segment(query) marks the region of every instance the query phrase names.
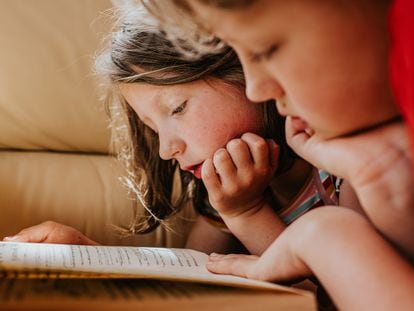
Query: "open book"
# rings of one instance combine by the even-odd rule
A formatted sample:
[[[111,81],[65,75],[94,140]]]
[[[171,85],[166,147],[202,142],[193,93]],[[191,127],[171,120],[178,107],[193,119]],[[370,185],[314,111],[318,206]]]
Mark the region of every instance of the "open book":
[[[52,308],[54,299],[62,306],[62,301],[70,309],[97,309],[102,310],[123,307],[145,307],[145,310],[156,310],[172,305],[177,309],[194,308],[205,310],[225,308],[228,303],[236,304],[238,309],[245,310],[266,304],[273,310],[285,305],[287,309],[316,310],[313,294],[304,291],[267,282],[253,280],[227,275],[219,275],[209,272],[205,267],[207,255],[193,250],[185,249],[113,246],[96,246],[0,242],[0,309],[22,309],[28,305],[37,305],[36,309]],[[114,296],[114,289],[121,289],[130,293],[136,292],[135,299],[108,299]],[[72,289],[79,286],[85,288],[75,298],[61,289],[67,286]],[[180,293],[186,292],[187,299],[168,293],[166,300],[166,289],[172,289],[180,286]],[[20,298],[25,297],[27,304],[13,295],[13,289],[19,292]],[[89,287],[94,289],[94,295],[86,294]],[[55,287],[60,281],[60,286],[57,292]],[[106,290],[112,286],[112,294]],[[160,283],[163,289],[160,295]],[[35,292],[29,291],[36,288]]]

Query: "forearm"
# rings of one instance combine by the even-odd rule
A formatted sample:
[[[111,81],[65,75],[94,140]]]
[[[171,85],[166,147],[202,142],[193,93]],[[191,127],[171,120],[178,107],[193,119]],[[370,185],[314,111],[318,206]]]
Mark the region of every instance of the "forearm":
[[[396,154],[394,158],[389,156],[390,160],[383,164],[378,177],[374,179],[374,182],[369,182],[361,186],[360,180],[352,184],[362,205],[365,212],[370,219],[374,226],[396,246],[413,260],[414,258],[414,241],[412,237],[414,234],[414,183],[412,174],[410,169],[410,162],[408,158],[399,156]]]
[[[355,190],[360,203],[365,213],[379,231],[407,254],[414,258],[414,243],[412,237],[414,233],[414,185],[411,167],[411,158],[405,125],[401,122],[397,122],[350,136],[326,140],[322,139],[316,135],[309,136],[300,131],[296,132],[288,117],[286,127],[286,134],[292,148],[305,159],[316,166],[348,181]]]
[[[228,233],[224,232],[219,229],[214,227],[210,224],[201,216],[199,216],[190,233],[187,239],[185,247],[188,248],[193,249],[209,254],[213,252],[224,253],[236,253],[240,252],[241,245],[239,241],[232,235]]]
[[[248,250],[252,254],[259,255],[263,253],[267,248],[284,229],[286,226],[271,207],[268,203],[263,203],[263,205],[247,211],[242,214],[235,216],[220,215],[229,229]]]
[[[364,138],[359,142],[362,146],[357,145],[353,148],[349,147],[350,150],[354,149],[358,151],[350,154],[349,158],[353,159],[348,166],[346,178],[354,189],[365,213],[377,229],[401,250],[414,259],[414,242],[411,238],[414,234],[414,180],[411,168],[411,158],[405,126],[401,121],[364,134]]]
[[[337,305],[342,310],[388,310],[395,309],[402,310],[411,309],[414,304],[414,298],[412,294],[414,289],[414,269],[387,243],[381,237],[364,218],[351,211],[342,208],[332,209],[322,208],[304,216],[303,221],[307,222],[300,237],[290,241],[290,245],[298,256],[299,260],[303,261],[320,280]]]

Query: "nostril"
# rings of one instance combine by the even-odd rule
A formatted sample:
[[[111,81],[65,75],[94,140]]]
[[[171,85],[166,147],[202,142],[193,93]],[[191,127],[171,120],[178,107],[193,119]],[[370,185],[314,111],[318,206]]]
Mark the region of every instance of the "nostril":
[[[178,157],[178,155],[182,152],[177,148],[173,148],[173,146],[171,146],[164,148],[160,148],[159,153],[160,158],[164,160],[170,160]]]

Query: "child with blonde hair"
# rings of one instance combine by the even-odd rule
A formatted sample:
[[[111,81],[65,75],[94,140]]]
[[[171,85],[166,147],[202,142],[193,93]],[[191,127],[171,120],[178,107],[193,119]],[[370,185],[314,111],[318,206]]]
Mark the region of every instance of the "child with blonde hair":
[[[148,233],[181,209],[185,202],[191,202],[200,215],[188,239],[186,247],[208,252],[245,252],[244,247],[252,254],[261,254],[282,231],[297,218],[314,208],[324,205],[337,203],[333,177],[321,170],[317,169],[293,153],[287,145],[284,136],[284,118],[277,113],[274,101],[270,100],[260,105],[252,104],[244,94],[245,83],[242,68],[234,51],[226,45],[214,52],[189,60],[170,42],[155,20],[140,6],[121,9],[119,23],[112,35],[110,45],[97,59],[97,70],[107,81],[109,106],[119,158],[124,164],[127,173],[125,181],[138,200],[146,209],[146,218],[136,220],[127,231],[135,233]],[[22,230],[17,236],[5,238],[14,241],[95,243],[67,226],[50,222]],[[343,194],[342,199],[353,200],[353,193]],[[178,185],[179,198],[171,196]]]

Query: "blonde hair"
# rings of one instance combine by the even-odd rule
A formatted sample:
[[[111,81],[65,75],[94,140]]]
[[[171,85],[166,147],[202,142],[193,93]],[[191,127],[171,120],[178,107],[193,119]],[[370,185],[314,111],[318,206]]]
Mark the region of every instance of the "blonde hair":
[[[162,27],[168,38],[184,56],[190,59],[195,59],[201,57],[206,54],[213,53],[220,53],[227,45],[218,38],[201,24],[197,20],[193,15],[187,1],[167,0],[138,0],[160,23],[160,27]]]
[[[151,17],[143,6],[129,5],[120,9],[115,13],[118,17],[107,46],[96,59],[95,67],[106,89],[106,103],[111,122],[114,147],[120,161],[125,169],[126,173],[123,179],[137,203],[134,209],[145,207],[145,216],[136,216],[129,227],[124,230],[133,233],[146,233],[152,231],[172,215],[181,209],[185,202],[189,200],[196,206],[203,204],[206,194],[203,184],[188,172],[180,171],[175,160],[162,160],[158,155],[159,145],[158,136],[140,120],[135,112],[123,98],[118,87],[119,83],[145,83],[155,85],[170,85],[186,83],[202,79],[216,79],[237,87],[243,92],[245,84],[242,68],[236,54],[230,47],[223,45],[220,49],[189,59],[182,49],[192,50],[192,46],[186,46],[185,42],[181,41],[181,49],[171,42],[157,20]],[[263,120],[268,137],[273,138],[281,146],[280,167],[284,167],[291,155],[284,138],[284,119],[277,114],[274,102],[270,101],[263,106]],[[178,172],[181,191],[176,201],[172,199],[173,186],[178,186],[175,179]]]

